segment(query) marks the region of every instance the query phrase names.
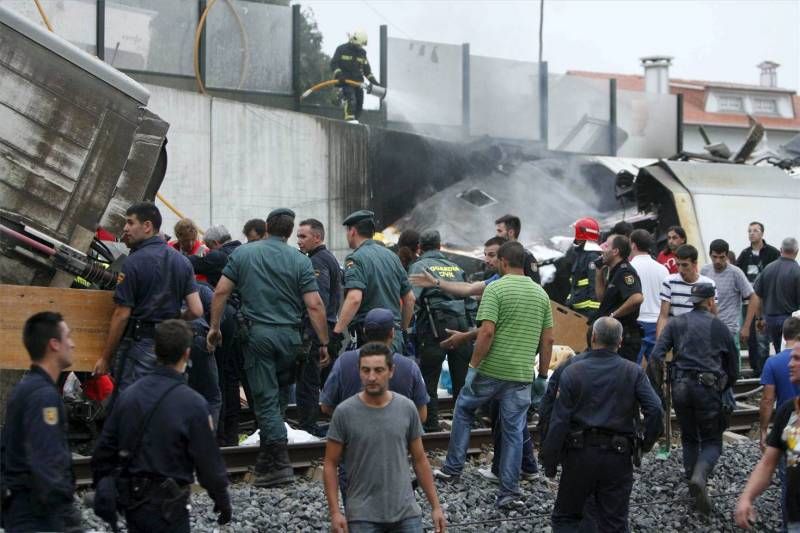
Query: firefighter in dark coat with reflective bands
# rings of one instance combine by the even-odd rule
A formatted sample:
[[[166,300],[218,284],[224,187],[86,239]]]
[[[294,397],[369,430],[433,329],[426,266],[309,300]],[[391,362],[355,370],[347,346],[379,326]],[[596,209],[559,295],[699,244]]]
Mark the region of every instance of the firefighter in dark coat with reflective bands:
[[[616,352],[622,341],[623,331],[621,323],[613,318],[602,317],[595,322],[592,329],[592,349],[567,367],[561,376],[557,396],[542,449],[541,456],[547,477],[555,477],[557,463],[563,465],[558,493],[552,515],[553,533],[578,531],[587,499],[593,498],[594,507],[592,514],[599,531],[628,531],[629,502],[633,481],[633,461],[640,451],[649,451],[660,434],[663,414],[660,401],[641,368],[634,363],[620,358]],[[637,438],[636,423],[639,405],[643,412],[644,433]]]
[[[372,83],[378,85],[377,80],[372,73],[365,49],[368,41],[367,33],[363,30],[357,30],[348,35],[348,42],[337,47],[331,60],[330,65],[335,79],[339,81],[339,86],[344,104],[344,120],[356,120],[360,117],[363,105],[364,91],[361,87],[354,87],[345,83],[344,80],[350,80],[362,83],[365,77]]]
[[[698,510],[708,514],[711,510],[712,504],[707,495],[706,482],[722,452],[722,435],[727,425],[726,409],[732,410],[734,402],[732,388],[738,378],[738,361],[740,354],[729,331],[722,321],[710,311],[714,306],[715,287],[708,283],[699,283],[692,286],[690,298],[695,308],[688,313],[671,318],[658,339],[651,356],[654,361],[661,363],[669,350],[675,350],[669,373],[673,405],[680,424],[684,467],[690,490]]]
[[[567,298],[567,304],[575,311],[588,317],[597,311],[600,306],[595,289],[595,275],[596,267],[595,262],[602,256],[602,251],[598,243],[600,236],[600,230],[599,223],[594,219],[587,216],[576,221],[573,225],[575,232],[575,239],[572,247],[566,254],[571,263],[570,280],[570,292]]]
[[[636,361],[641,345],[642,334],[637,321],[640,305],[643,301],[643,296],[640,278],[628,261],[631,249],[629,239],[621,235],[610,235],[606,241],[602,257],[597,261],[596,288],[597,296],[601,299],[600,307],[593,319],[607,316],[617,319],[623,326],[624,333],[622,343],[619,349],[619,355],[630,361]]]
[[[56,383],[61,372],[72,364],[74,347],[69,328],[59,313],[42,312],[34,315],[26,321],[23,332],[23,341],[32,361],[31,369],[14,388],[9,398],[2,435],[2,470],[0,474],[3,503],[0,517],[6,532],[29,531],[81,531],[81,516],[72,503],[75,486],[72,472],[71,455],[68,443],[65,410]]]

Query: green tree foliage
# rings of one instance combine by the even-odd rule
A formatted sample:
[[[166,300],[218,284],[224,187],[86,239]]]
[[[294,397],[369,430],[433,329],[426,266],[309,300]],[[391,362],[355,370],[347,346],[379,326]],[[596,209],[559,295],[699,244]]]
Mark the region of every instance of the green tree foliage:
[[[300,23],[300,85],[303,91],[320,82],[331,78],[330,63],[330,57],[322,51],[323,36],[319,29],[312,8],[304,8]],[[337,103],[335,91],[328,89],[324,89],[309,96],[304,102],[311,104]]]

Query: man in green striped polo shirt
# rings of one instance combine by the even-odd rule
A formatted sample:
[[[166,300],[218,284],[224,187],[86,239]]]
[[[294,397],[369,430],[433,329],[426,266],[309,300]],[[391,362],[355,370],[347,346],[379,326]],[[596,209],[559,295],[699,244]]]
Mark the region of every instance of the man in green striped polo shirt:
[[[534,378],[534,363],[536,352],[540,352],[539,373],[546,376],[551,356],[553,343],[553,320],[549,298],[543,289],[524,274],[525,249],[515,241],[502,244],[498,251],[498,269],[503,278],[487,286],[483,293],[477,319],[480,324],[477,337],[465,383],[456,402],[450,441],[445,465],[434,473],[439,479],[450,479],[460,476],[464,466],[469,439],[470,428],[477,408],[492,400],[499,401],[502,435],[501,444],[500,484],[495,505],[499,508],[507,508],[519,505],[519,482],[522,454],[522,432],[531,398],[531,384]]]

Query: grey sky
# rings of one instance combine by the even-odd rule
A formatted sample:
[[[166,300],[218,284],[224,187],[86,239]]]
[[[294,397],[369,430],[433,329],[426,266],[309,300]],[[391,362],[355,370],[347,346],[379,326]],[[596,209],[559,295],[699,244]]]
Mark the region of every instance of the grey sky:
[[[551,72],[585,70],[641,74],[638,57],[660,54],[675,56],[671,77],[757,84],[759,79],[756,64],[766,59],[779,62],[778,86],[798,90],[800,82],[800,0],[729,0],[707,1],[677,0],[627,0],[623,1],[545,0],[544,58],[549,62]],[[538,56],[539,1],[424,0],[306,0],[299,3],[313,9],[324,37],[324,48],[329,54],[345,39],[347,32],[361,26],[371,35],[368,50],[371,63],[378,65],[378,27],[387,23],[390,36],[456,44],[470,42],[472,54],[535,61]]]

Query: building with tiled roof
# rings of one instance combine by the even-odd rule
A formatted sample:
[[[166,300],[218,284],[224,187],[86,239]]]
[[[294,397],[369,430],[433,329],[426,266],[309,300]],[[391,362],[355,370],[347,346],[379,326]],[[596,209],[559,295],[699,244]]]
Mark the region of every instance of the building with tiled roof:
[[[733,153],[741,146],[749,129],[748,114],[752,116],[765,127],[767,146],[773,150],[800,133],[800,99],[795,90],[777,87],[777,64],[769,61],[763,62],[757,66],[761,71],[760,84],[755,85],[713,81],[670,78],[668,73],[671,57],[641,58],[646,72],[640,75],[583,71],[568,71],[570,75],[596,79],[615,79],[619,90],[650,92],[666,92],[683,95],[683,146],[685,151],[702,152],[706,143],[698,128],[702,126],[712,143],[725,143]]]

